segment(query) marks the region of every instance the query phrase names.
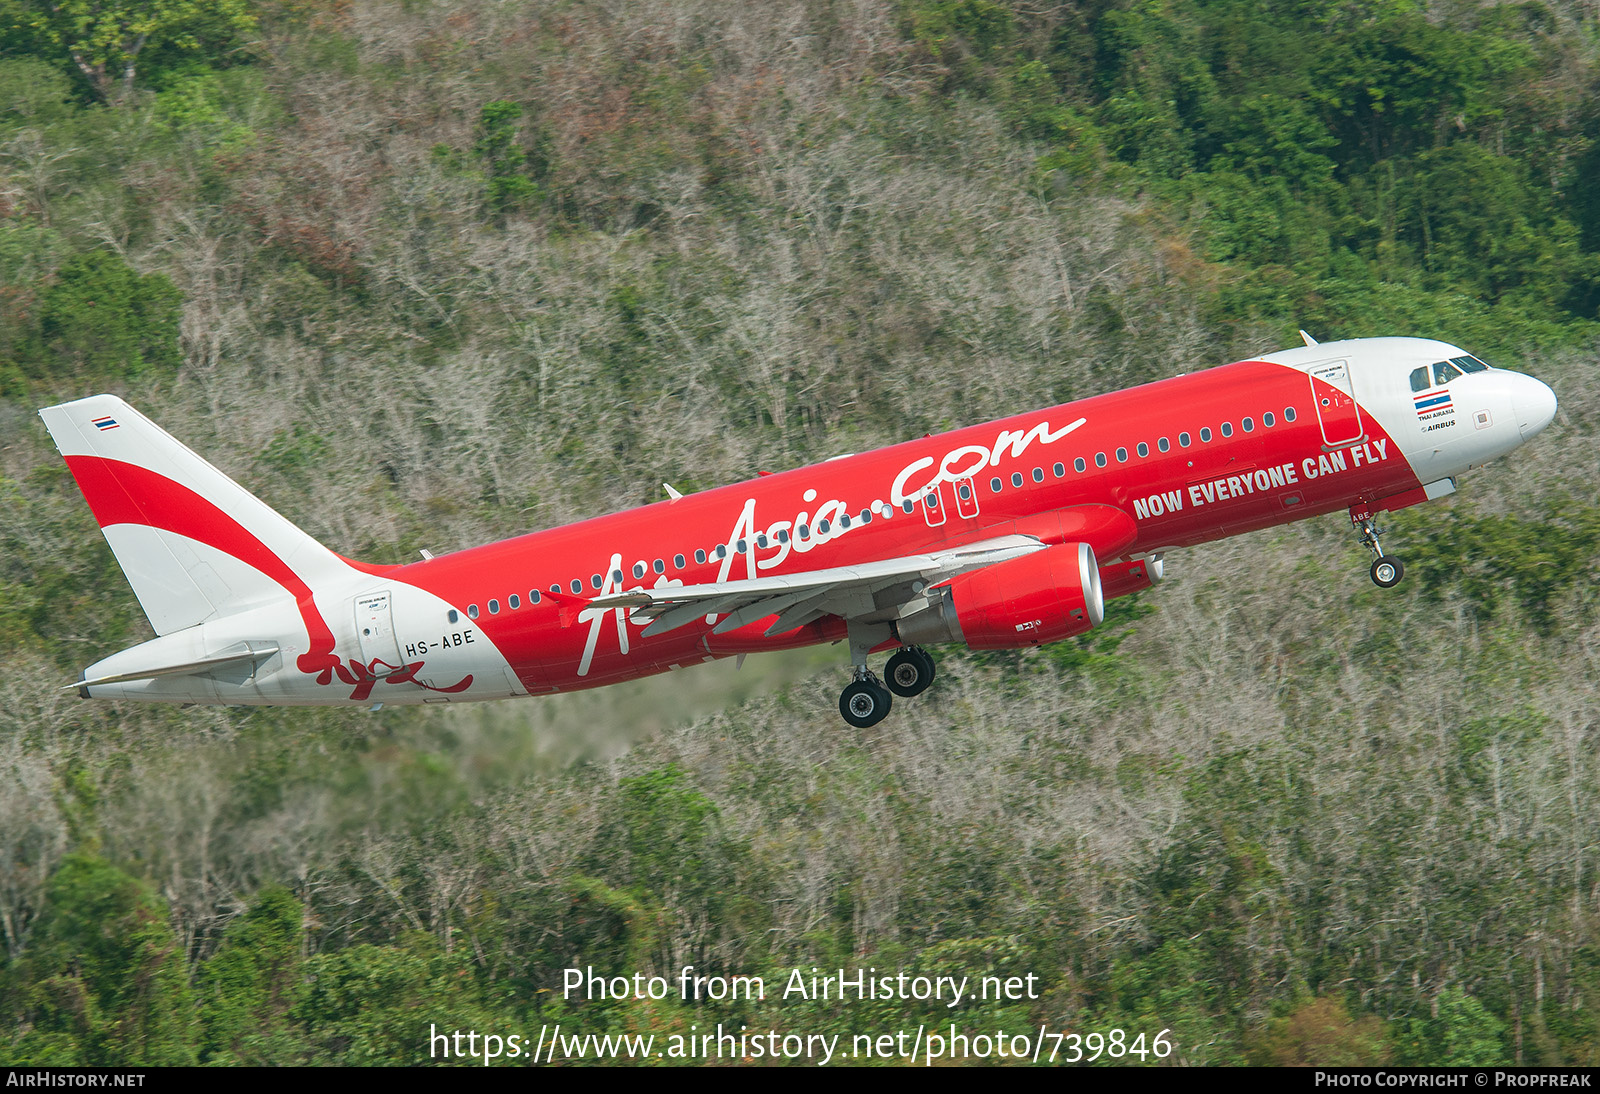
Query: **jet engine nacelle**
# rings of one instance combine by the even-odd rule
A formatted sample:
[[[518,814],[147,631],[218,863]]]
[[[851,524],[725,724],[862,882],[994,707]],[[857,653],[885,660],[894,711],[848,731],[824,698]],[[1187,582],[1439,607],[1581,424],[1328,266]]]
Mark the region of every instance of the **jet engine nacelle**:
[[[1148,558],[1140,558],[1126,562],[1109,564],[1101,568],[1100,577],[1104,599],[1110,600],[1149,588],[1161,582],[1164,577],[1164,562],[1160,556]]]
[[[1024,556],[952,578],[934,605],[898,622],[897,633],[902,642],[919,644],[959,641],[974,649],[1022,648],[1053,642],[1088,631],[1103,621],[1104,603],[1099,569],[1092,547],[1082,542],[1051,546]]]

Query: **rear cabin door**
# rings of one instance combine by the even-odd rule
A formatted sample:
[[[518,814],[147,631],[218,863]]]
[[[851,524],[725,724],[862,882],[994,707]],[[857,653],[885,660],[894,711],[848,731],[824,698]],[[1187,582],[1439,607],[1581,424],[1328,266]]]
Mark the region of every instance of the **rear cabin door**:
[[[359,596],[355,599],[356,627],[363,660],[377,676],[382,676],[401,667],[403,663],[392,620],[390,593],[386,590]]]
[[[1314,365],[1308,370],[1314,403],[1316,407],[1325,443],[1331,446],[1345,445],[1361,439],[1365,432],[1360,410],[1355,398],[1347,361],[1340,360]]]

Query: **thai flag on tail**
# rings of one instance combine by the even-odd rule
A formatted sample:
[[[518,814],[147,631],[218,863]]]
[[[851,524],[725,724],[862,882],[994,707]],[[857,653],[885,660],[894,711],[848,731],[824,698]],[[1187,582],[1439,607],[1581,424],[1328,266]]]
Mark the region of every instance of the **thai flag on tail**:
[[[1448,389],[1438,392],[1421,394],[1414,397],[1415,409],[1419,416],[1432,411],[1450,407],[1452,402]]]
[[[91,424],[101,431],[118,428],[118,424],[114,418],[107,416],[91,419]]]

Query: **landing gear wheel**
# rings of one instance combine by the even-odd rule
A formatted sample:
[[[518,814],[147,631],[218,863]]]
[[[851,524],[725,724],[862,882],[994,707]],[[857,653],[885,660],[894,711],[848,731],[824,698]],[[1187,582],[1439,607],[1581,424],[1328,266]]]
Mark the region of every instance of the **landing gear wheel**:
[[[841,714],[848,723],[858,728],[868,728],[883,720],[889,714],[892,704],[890,691],[874,679],[856,680],[842,690],[839,706]]]
[[[909,698],[920,694],[932,683],[935,673],[935,665],[932,657],[920,648],[906,647],[895,653],[889,660],[885,668],[885,681],[889,689],[896,695]]]
[[[1371,577],[1374,583],[1382,588],[1392,588],[1399,584],[1404,575],[1404,566],[1400,559],[1389,556],[1380,556],[1373,563],[1370,570]]]
[[[1376,557],[1370,568],[1370,576],[1374,583],[1382,588],[1393,588],[1403,579],[1404,566],[1400,559],[1385,555],[1379,538],[1380,530],[1375,527],[1372,513],[1364,503],[1351,507],[1350,520],[1361,532],[1361,541]]]

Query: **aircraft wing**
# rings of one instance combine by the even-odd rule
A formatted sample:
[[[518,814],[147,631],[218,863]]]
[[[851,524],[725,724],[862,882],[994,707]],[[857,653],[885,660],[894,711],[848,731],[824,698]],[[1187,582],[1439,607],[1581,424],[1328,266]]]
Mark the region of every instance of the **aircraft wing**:
[[[616,593],[589,599],[587,607],[601,609],[630,609],[635,622],[649,621],[643,637],[662,634],[710,616],[720,616],[712,633],[723,634],[769,616],[778,616],[765,633],[769,636],[784,633],[828,614],[865,622],[889,621],[922,607],[926,590],[959,574],[1040,550],[1046,545],[1032,536],[1013,534],[932,553],[785,575]]]

